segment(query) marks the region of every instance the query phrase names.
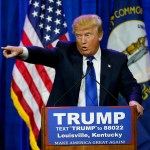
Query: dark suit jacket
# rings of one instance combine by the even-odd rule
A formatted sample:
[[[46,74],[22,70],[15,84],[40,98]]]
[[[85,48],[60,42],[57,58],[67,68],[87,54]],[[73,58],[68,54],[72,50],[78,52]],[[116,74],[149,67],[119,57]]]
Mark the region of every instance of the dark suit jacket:
[[[41,64],[55,68],[56,72],[55,78],[50,96],[48,101],[47,106],[77,106],[78,100],[81,81],[83,73],[82,70],[82,62],[83,56],[77,51],[76,43],[68,42],[58,42],[56,47],[52,49],[45,49],[38,47],[27,47],[29,51],[29,57],[26,61],[30,63]],[[122,53],[116,51],[105,49],[101,49],[101,75],[99,76],[100,80],[100,84],[102,85],[100,89],[100,105],[105,106],[117,106],[118,101],[113,98],[109,93],[105,91],[102,87],[103,86],[109,91],[117,98],[120,92],[125,98],[128,103],[131,100],[137,100],[140,104],[142,100],[141,95],[141,89],[132,75],[127,66],[127,56]],[[71,89],[69,92],[62,97],[62,95],[69,89]],[[71,88],[77,83],[77,85],[72,89]]]

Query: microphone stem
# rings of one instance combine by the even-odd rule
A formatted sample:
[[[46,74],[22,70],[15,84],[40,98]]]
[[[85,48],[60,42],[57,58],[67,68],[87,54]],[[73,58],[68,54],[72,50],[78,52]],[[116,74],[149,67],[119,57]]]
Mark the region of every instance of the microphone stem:
[[[112,94],[112,93],[107,90],[101,83],[100,85],[100,81],[99,83],[90,73],[90,77],[94,80],[96,81],[96,84],[97,82],[100,86],[101,87],[110,95],[118,102],[119,102],[117,98],[113,95]]]

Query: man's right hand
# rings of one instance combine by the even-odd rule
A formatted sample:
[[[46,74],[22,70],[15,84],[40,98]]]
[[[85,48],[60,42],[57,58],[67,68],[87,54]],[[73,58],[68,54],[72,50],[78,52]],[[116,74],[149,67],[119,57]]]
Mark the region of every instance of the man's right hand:
[[[18,46],[8,46],[4,47],[1,47],[3,51],[3,55],[7,58],[10,58],[21,55],[23,52],[23,48]]]

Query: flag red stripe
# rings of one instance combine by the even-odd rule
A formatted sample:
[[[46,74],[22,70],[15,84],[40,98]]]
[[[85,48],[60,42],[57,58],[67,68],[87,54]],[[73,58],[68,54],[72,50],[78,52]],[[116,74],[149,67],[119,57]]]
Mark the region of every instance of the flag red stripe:
[[[47,73],[45,69],[42,65],[35,65],[36,68],[45,86],[49,92],[51,91],[52,87],[52,82]]]
[[[16,60],[16,65],[18,69],[22,75],[26,82],[27,83],[28,83],[30,91],[31,92],[39,107],[39,112],[41,112],[41,109],[44,104],[42,100],[41,96],[37,88],[32,79],[32,78],[23,62],[19,60]]]
[[[50,43],[49,45],[44,48],[53,48],[53,47]]]
[[[63,36],[59,37],[59,40],[67,40],[68,41],[67,37],[65,35],[61,35]]]
[[[23,45],[33,46],[32,45],[32,44],[27,35],[25,31],[23,29],[22,41]]]
[[[36,139],[38,138],[38,133],[39,131],[36,124],[33,115],[34,117],[32,110],[26,102],[26,101],[23,96],[22,92],[19,88],[15,82],[13,78],[12,79],[12,86],[13,90],[17,96],[20,103],[25,111],[28,115],[30,119],[31,126]]]

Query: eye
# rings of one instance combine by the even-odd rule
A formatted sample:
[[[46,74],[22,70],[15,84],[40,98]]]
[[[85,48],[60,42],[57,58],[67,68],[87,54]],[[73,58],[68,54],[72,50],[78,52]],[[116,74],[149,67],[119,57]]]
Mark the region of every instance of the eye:
[[[91,37],[91,33],[88,33],[84,35],[88,38]]]
[[[81,35],[80,34],[76,34],[76,38],[80,39],[81,37]]]

